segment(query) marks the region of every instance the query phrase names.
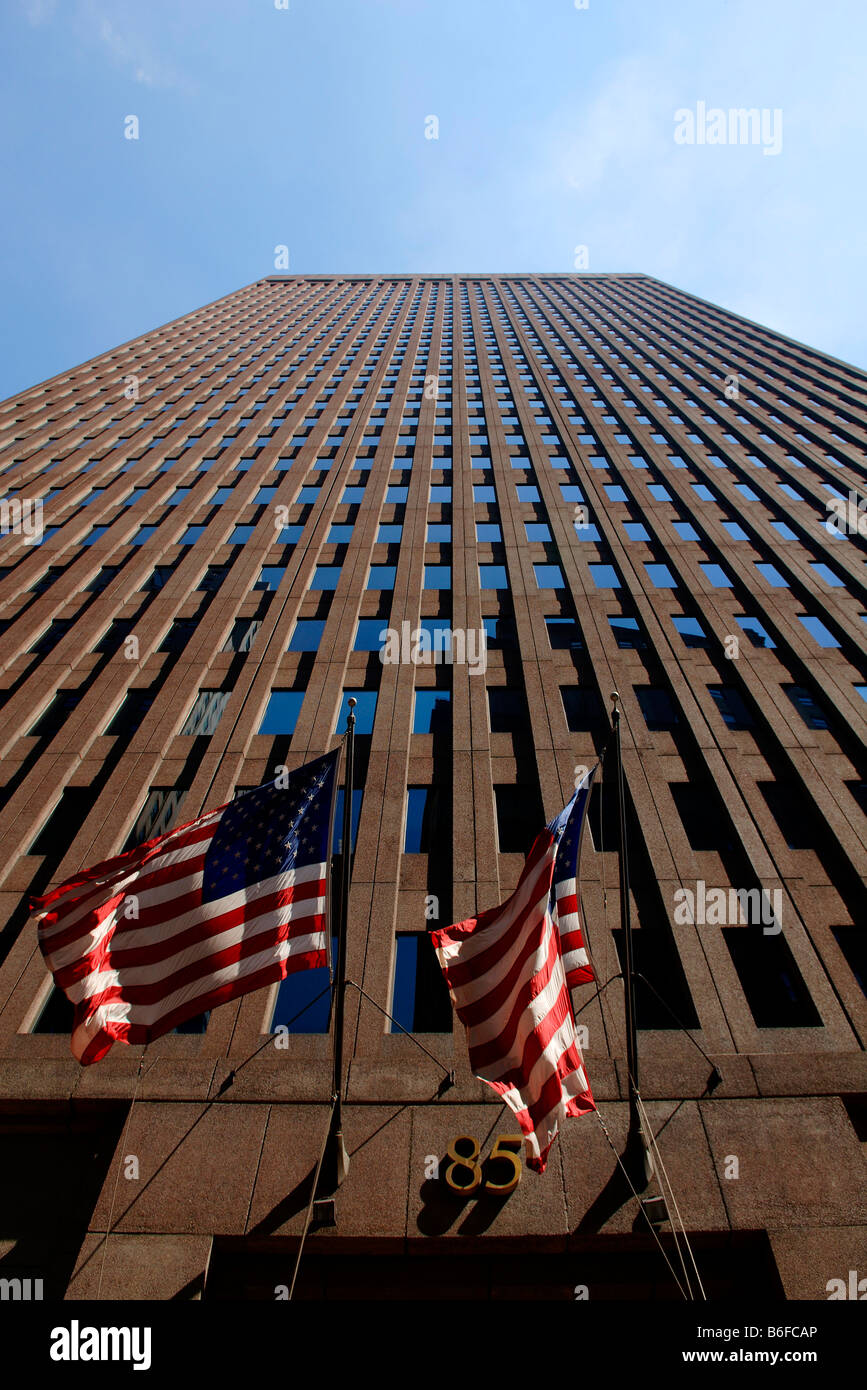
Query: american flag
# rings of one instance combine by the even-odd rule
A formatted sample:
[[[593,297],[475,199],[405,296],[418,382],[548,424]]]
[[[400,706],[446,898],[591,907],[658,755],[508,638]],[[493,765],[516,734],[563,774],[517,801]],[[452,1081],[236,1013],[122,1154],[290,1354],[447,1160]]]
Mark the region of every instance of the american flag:
[[[73,877],[31,905],[39,920],[39,945],[56,984],[75,1005],[72,1052],[85,1065],[102,1059],[116,1041],[142,1045],[166,1033],[185,1020],[299,970],[328,965],[327,878],[339,749],[259,787],[239,794],[228,804]]]
[[[574,1016],[556,928],[549,907],[557,848],[555,834],[546,826],[532,846],[514,894],[502,905],[431,934],[457,1014],[466,1026],[471,1069],[489,1084],[514,1112],[525,1139],[526,1161],[531,1168],[542,1174],[560,1122],[568,1116],[580,1116],[595,1108],[578,1046]]]
[[[559,842],[555,863],[550,906],[552,916],[559,932],[567,985],[571,989],[578,985],[593,981],[594,977],[582,931],[580,894],[578,884],[578,864],[583,833],[593,780],[598,764],[585,775],[565,809],[549,824],[549,828]]]

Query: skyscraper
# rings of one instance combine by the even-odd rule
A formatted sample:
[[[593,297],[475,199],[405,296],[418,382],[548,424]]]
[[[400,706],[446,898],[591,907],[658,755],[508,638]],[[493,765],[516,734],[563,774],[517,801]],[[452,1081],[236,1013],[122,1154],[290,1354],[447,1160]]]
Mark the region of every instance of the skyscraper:
[[[327,979],[313,971],[214,1011],[144,1050],[120,1047],[86,1070],[68,1054],[69,1006],[50,986],[27,897],[332,748],[354,695],[358,730],[348,954],[346,1134],[351,1173],[307,1238],[297,1286],[303,1296],[512,1295],[678,1298],[669,1229],[636,1227],[637,1199],[619,1189],[616,1157],[592,1115],[565,1126],[544,1177],[526,1171],[507,1197],[494,1192],[514,1166],[490,1151],[516,1124],[471,1073],[427,934],[508,897],[533,837],[607,745],[612,691],[622,703],[642,1094],[708,1293],[820,1299],[864,1259],[867,978],[865,943],[867,402],[864,373],[643,275],[491,276],[268,277],[27,392],[3,405],[0,603],[3,722],[0,1050],[2,1061],[0,1275],[44,1280],[45,1297],[279,1297],[289,1283],[327,1117],[331,1078]],[[582,898],[597,982],[573,993],[591,1087],[615,1147],[627,1133],[615,794],[608,763],[595,781],[581,865]],[[454,1191],[474,1170],[473,1145],[485,1176],[471,1195]]]

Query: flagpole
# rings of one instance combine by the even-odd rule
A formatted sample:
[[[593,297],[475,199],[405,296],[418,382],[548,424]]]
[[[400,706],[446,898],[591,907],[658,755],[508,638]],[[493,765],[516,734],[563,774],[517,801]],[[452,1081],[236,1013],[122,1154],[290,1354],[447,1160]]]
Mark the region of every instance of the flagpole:
[[[330,1130],[320,1178],[320,1191],[330,1193],[341,1185],[348,1173],[350,1161],[344,1142],[342,1128],[343,1055],[346,980],[348,905],[351,877],[351,839],[354,762],[355,697],[349,697],[345,749],[343,816],[341,850],[341,896],[337,940],[337,968],[334,989],[332,1111]]]
[[[625,1004],[629,1115],[629,1134],[627,1142],[627,1156],[631,1158],[632,1178],[646,1186],[653,1171],[652,1157],[644,1130],[639,1107],[639,1073],[634,961],[626,829],[626,818],[620,723],[619,695],[616,691],[612,693],[616,762],[616,783],[618,811],[619,870],[621,929],[624,946],[623,961],[623,975],[625,987]]]

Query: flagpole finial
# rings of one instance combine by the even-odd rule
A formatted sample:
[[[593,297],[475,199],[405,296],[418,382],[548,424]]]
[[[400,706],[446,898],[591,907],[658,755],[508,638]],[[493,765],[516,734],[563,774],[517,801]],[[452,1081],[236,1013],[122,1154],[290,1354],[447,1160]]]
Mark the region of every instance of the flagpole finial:
[[[348,700],[347,727],[347,732],[348,732],[354,729],[355,721],[354,709],[357,703],[356,699],[353,697],[349,697]]]
[[[616,713],[618,712],[619,694],[616,690],[612,692],[610,698],[612,702],[613,706],[613,712]]]

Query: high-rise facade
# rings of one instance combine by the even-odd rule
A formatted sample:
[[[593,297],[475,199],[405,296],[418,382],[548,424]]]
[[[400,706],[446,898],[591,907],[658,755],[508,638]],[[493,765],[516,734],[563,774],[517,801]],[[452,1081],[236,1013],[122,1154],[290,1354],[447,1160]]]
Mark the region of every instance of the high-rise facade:
[[[215,1010],[144,1049],[116,1045],[104,1062],[81,1069],[69,1054],[69,1007],[46,975],[27,898],[334,746],[350,694],[358,701],[353,877],[349,914],[345,1129],[352,1167],[335,1200],[335,1226],[313,1226],[298,1276],[304,1296],[499,1296],[680,1297],[665,1257],[618,1180],[615,1156],[593,1115],[566,1124],[543,1178],[527,1171],[506,1198],[486,1187],[512,1171],[488,1155],[515,1121],[472,1075],[427,933],[506,898],[532,839],[606,745],[612,691],[618,691],[623,718],[642,1097],[709,1295],[818,1298],[867,1263],[863,1140],[867,1135],[866,526],[867,378],[861,372],[643,275],[483,276],[268,277],[12,399],[1,408],[0,662],[3,710],[0,887],[0,1276],[44,1280],[45,1297],[274,1297],[289,1284],[332,1093],[327,983],[314,971]],[[582,898],[597,982],[573,993],[590,1083],[615,1147],[627,1133],[615,790],[608,762],[594,787],[581,864]],[[463,1134],[487,1161],[477,1193],[457,1195],[446,1180]]]

